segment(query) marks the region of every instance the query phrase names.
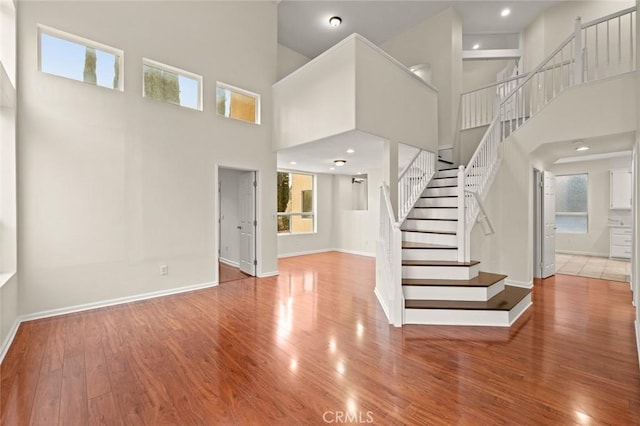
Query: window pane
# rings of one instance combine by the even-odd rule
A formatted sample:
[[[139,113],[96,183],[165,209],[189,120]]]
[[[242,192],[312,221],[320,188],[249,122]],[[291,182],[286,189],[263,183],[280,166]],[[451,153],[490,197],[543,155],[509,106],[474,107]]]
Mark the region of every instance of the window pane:
[[[290,177],[289,173],[282,172],[278,172],[277,177],[277,212],[280,213],[286,212],[290,212]]]
[[[588,233],[588,174],[574,175],[556,176],[556,231],[559,233]]]
[[[290,220],[289,216],[278,216],[277,224],[278,226],[278,233],[289,233],[290,231]]]
[[[249,94],[234,90],[228,87],[222,86],[219,84],[216,88],[216,110],[218,114],[226,117],[233,118],[253,123],[259,123],[258,109],[259,107],[259,96]]]
[[[314,232],[315,228],[313,192],[314,179],[314,175],[301,174],[285,172],[278,172],[277,177],[277,190],[278,230],[279,233],[295,233]]]
[[[40,71],[55,75],[104,87],[119,89],[120,66],[120,59],[118,55],[89,46],[40,32]]]
[[[164,69],[160,66],[151,65],[147,63],[143,64],[144,97],[174,104],[194,109],[200,109],[199,101],[200,93],[200,81],[194,78],[188,77],[179,73]]]

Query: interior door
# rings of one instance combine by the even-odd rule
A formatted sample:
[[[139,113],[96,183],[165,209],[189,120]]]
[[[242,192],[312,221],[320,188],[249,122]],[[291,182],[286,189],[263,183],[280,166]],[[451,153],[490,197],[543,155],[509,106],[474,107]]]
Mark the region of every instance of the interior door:
[[[240,223],[239,227],[240,237],[240,253],[239,266],[241,271],[252,276],[256,276],[256,258],[255,254],[256,240],[256,214],[255,201],[256,199],[255,172],[247,172],[240,175],[239,190],[239,211]]]
[[[543,221],[542,256],[542,278],[546,278],[555,274],[555,235],[556,231],[555,218],[555,178],[553,174],[546,171],[543,174],[543,195],[542,199],[543,209]]]

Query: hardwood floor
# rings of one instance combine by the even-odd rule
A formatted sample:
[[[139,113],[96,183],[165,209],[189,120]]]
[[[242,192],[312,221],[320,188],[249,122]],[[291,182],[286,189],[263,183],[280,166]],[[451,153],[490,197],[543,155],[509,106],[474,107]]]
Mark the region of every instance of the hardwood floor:
[[[0,418],[2,425],[54,424],[195,425],[235,424],[296,425],[355,420],[385,425],[504,424],[511,425],[606,424],[623,425],[640,424],[640,375],[634,337],[633,312],[628,284],[561,275],[536,283],[533,306],[510,329],[432,326],[390,327],[373,294],[375,268],[373,259],[334,252],[280,260],[280,276],[263,279],[247,278],[229,285],[70,315],[24,323],[0,369]]]
[[[239,268],[231,266],[221,262],[219,262],[219,283],[221,284],[227,282],[241,280],[249,277],[249,275],[245,274]]]

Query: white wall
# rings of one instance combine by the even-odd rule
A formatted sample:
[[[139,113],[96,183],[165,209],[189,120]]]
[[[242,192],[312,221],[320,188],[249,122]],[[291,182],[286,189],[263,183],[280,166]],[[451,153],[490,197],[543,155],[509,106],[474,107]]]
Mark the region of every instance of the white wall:
[[[18,156],[20,313],[26,314],[212,282],[216,279],[216,217],[217,165],[258,170],[258,204],[262,211],[258,221],[258,273],[276,272],[275,202],[276,160],[270,144],[272,126],[271,87],[276,78],[277,36],[277,12],[275,2],[21,2],[18,19],[19,65],[18,129],[20,140]],[[63,30],[125,50],[124,93],[40,73],[37,69],[37,23]],[[142,56],[204,75],[204,111],[200,112],[142,98]],[[215,115],[215,80],[244,88],[262,95],[262,125],[255,125]],[[160,264],[169,266],[169,275],[160,277]]]
[[[480,59],[476,60],[466,60],[462,62],[463,70],[462,91],[465,92],[470,91],[495,82],[497,81],[497,74],[508,66],[514,64],[515,60],[495,59]]]
[[[310,61],[311,59],[281,44],[278,44],[277,51],[277,79],[279,80],[301,67],[303,65]]]
[[[421,79],[410,73],[402,66],[381,53],[379,49],[361,39],[356,39],[356,129],[391,140],[407,144],[436,153],[438,145],[438,94]]]
[[[449,8],[403,32],[382,45],[383,49],[406,66],[410,66],[422,63],[427,63],[431,65],[432,77],[432,84],[439,90],[438,103],[438,128],[440,145],[454,145],[455,133],[457,124],[459,99],[462,88],[462,23],[458,12],[453,8]]]
[[[304,234],[292,234],[278,235],[278,256],[282,257],[329,250],[334,248],[332,237],[332,232],[334,225],[334,206],[332,189],[333,185],[334,176],[329,174],[316,174],[316,232]]]
[[[555,176],[588,173],[588,232],[584,234],[574,234],[556,233],[556,251],[561,252],[583,253],[588,255],[609,256],[609,234],[608,220],[609,216],[610,188],[609,173],[611,169],[623,168],[630,169],[631,165],[631,158],[616,158],[610,159],[559,164],[551,166],[549,170]]]
[[[523,34],[523,49],[524,71],[530,71],[539,65],[544,58],[560,45],[574,30],[575,20],[579,15],[582,19],[582,24],[635,5],[635,1],[612,1],[563,1],[545,11],[527,27]]]
[[[237,228],[240,224],[239,215],[239,183],[240,175],[246,172],[238,170],[221,168],[219,171],[218,179],[220,186],[220,258],[236,265],[239,263],[240,240],[239,231]]]

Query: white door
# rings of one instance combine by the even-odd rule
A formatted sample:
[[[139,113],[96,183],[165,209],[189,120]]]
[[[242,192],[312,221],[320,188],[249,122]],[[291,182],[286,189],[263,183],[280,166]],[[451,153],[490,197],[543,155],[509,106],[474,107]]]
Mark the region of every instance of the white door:
[[[255,172],[247,172],[240,175],[239,192],[239,211],[240,223],[239,227],[240,237],[240,253],[239,266],[241,271],[253,276],[256,276],[256,258],[255,254],[256,240],[256,218],[255,198],[256,200]]]
[[[543,206],[542,253],[542,278],[546,278],[555,274],[555,234],[556,230],[555,219],[555,178],[553,174],[545,171],[543,174],[543,198],[542,202]]]

